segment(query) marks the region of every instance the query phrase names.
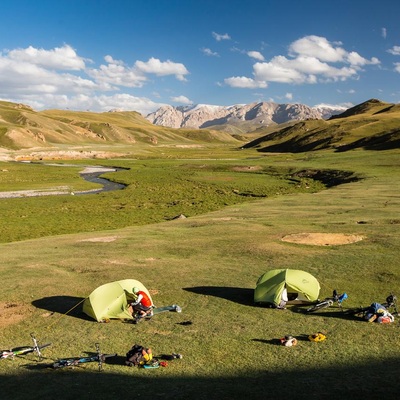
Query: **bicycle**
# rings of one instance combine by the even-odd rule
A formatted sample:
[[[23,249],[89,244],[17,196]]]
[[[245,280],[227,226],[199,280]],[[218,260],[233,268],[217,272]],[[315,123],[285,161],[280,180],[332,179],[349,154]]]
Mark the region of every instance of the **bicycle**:
[[[0,359],[5,359],[10,357],[13,358],[17,356],[25,355],[31,353],[36,352],[40,362],[43,358],[41,352],[41,350],[51,345],[51,343],[46,343],[42,345],[39,345],[33,333],[30,334],[33,342],[33,346],[22,346],[13,348],[9,350],[0,350]]]
[[[95,343],[96,350],[96,354],[91,355],[87,356],[75,357],[59,359],[52,364],[53,368],[55,369],[69,367],[74,367],[80,365],[78,364],[93,362],[98,362],[98,368],[101,372],[103,368],[103,364],[107,358],[115,357],[118,354],[105,354],[101,353],[99,343]]]
[[[362,307],[362,306],[354,308],[349,309],[344,311],[344,314],[362,318],[363,320],[371,307],[371,305],[368,306],[364,307]],[[380,304],[383,306],[389,311],[392,307],[394,310],[393,315],[399,315],[399,312],[397,308],[397,297],[391,293],[388,297],[387,297],[385,302]]]
[[[348,297],[347,293],[344,292],[343,294],[339,295],[336,289],[332,291],[334,292],[333,293],[332,297],[328,297],[321,301],[319,301],[308,308],[307,307],[306,312],[313,312],[330,307],[331,306],[335,303],[339,304],[338,305],[342,310],[343,311],[342,307],[342,303],[345,299],[349,298]]]

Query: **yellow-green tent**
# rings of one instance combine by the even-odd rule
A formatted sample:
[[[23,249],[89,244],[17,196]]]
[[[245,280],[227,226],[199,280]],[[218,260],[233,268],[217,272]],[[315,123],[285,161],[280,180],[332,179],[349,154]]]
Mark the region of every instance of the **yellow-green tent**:
[[[145,286],[139,281],[132,279],[126,279],[105,284],[95,289],[85,300],[83,304],[83,312],[99,322],[106,319],[133,319],[132,315],[127,311],[128,300],[133,300],[135,297],[132,292],[132,288],[136,287],[148,294],[151,300],[150,294]]]
[[[282,298],[282,293],[285,287],[286,288],[289,299],[300,301],[314,301],[318,299],[320,288],[318,280],[309,273],[301,270],[287,269],[275,269],[265,273],[258,279],[254,294],[254,301],[257,303],[266,303],[278,306]]]

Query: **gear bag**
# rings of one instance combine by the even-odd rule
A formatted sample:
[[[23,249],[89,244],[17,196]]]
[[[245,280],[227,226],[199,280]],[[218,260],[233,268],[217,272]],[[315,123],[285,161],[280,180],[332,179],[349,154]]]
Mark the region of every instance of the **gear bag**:
[[[150,348],[146,348],[140,345],[136,344],[126,353],[126,362],[125,360],[126,365],[131,366],[142,366],[149,363],[152,359],[153,358],[152,354],[152,350]]]

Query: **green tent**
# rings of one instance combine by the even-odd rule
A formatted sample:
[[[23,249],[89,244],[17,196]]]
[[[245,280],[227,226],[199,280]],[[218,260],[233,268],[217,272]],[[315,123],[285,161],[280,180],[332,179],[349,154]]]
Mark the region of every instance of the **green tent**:
[[[289,301],[303,302],[306,301],[308,302],[317,300],[320,292],[320,285],[316,278],[310,274],[302,270],[286,269],[277,269],[266,272],[258,279],[254,294],[254,301],[257,303],[268,303],[277,306],[280,304],[282,298],[282,294],[285,288],[286,288]]]
[[[127,279],[105,284],[95,289],[85,300],[83,304],[83,312],[99,322],[106,319],[134,319],[127,309],[128,301],[133,300],[135,297],[132,292],[133,287],[136,287],[148,294],[151,299],[150,294],[144,285],[139,281],[131,279]]]

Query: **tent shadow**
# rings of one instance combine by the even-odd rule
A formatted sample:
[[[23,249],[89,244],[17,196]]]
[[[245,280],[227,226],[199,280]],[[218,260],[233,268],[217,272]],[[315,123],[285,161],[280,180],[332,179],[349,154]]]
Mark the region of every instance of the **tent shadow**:
[[[52,296],[50,297],[46,297],[32,301],[32,305],[37,308],[43,309],[53,313],[67,314],[68,316],[81,319],[95,322],[94,320],[82,312],[82,304],[85,299],[80,297],[66,296]]]
[[[215,286],[196,286],[198,287],[183,288],[183,290],[194,293],[204,295],[212,296],[221,298],[240,304],[248,306],[257,306],[254,302],[254,289],[242,288],[237,287]]]

